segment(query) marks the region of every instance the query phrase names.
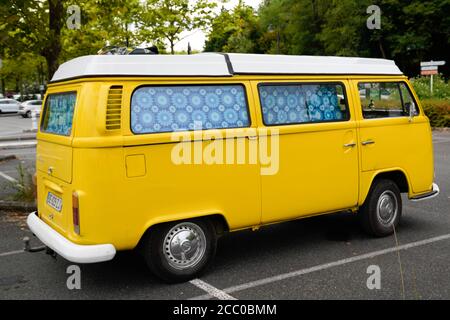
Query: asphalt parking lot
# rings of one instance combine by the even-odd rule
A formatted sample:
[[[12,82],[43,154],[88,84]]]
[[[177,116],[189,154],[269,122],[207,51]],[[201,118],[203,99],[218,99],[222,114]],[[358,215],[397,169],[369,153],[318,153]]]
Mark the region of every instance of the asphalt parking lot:
[[[404,198],[403,217],[397,232],[397,242],[394,236],[376,239],[366,236],[359,227],[355,216],[345,212],[337,214],[306,219],[265,227],[256,232],[245,231],[228,234],[219,240],[217,255],[211,269],[197,282],[169,285],[162,283],[150,274],[141,258],[133,252],[119,253],[114,260],[104,263],[81,265],[81,289],[68,290],[66,284],[69,274],[65,273],[70,263],[59,257],[54,259],[44,253],[26,253],[22,251],[22,237],[31,235],[26,226],[24,215],[0,212],[0,299],[218,299],[327,299],[450,299],[450,133],[434,133],[434,145],[436,180],[441,190],[440,196],[428,201],[411,202]],[[34,156],[34,148],[13,150],[0,150],[0,154],[15,152],[19,159],[0,163],[0,172],[8,172],[10,176],[15,177],[14,166],[23,161],[32,167]],[[371,264],[380,267],[380,289],[368,289],[367,280],[370,275],[366,271]],[[0,185],[6,181],[0,177]]]
[[[29,130],[33,129],[33,119],[29,118],[24,118],[18,114],[12,113],[8,113],[6,114],[0,114],[0,137],[13,136],[21,133],[25,130]],[[36,123],[34,128],[37,128]],[[39,118],[37,118],[38,123]]]

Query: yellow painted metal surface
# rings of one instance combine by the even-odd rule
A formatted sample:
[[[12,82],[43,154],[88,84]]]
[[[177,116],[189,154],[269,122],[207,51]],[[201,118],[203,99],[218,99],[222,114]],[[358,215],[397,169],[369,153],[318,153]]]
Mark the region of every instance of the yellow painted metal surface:
[[[131,249],[135,247],[146,230],[153,225],[164,222],[218,214],[223,216],[231,230],[257,228],[261,225],[347,209],[354,209],[363,203],[374,177],[380,172],[400,170],[406,174],[410,188],[409,197],[430,190],[433,177],[431,130],[423,111],[410,123],[406,117],[368,120],[362,118],[357,86],[358,81],[406,81],[405,77],[323,76],[236,76],[221,78],[95,78],[76,80],[49,85],[48,93],[77,91],[77,99],[71,136],[65,137],[38,132],[37,154],[38,212],[49,225],[72,241],[82,244],[111,243],[119,250]],[[173,149],[181,144],[204,149],[219,141],[225,132],[231,134],[233,152],[238,153],[238,146],[243,147],[245,159],[249,159],[250,152],[256,143],[272,143],[263,124],[257,86],[261,82],[284,82],[340,82],[344,84],[351,116],[349,121],[278,126],[279,150],[278,172],[271,175],[260,175],[264,165],[259,158],[252,162],[224,164],[177,164],[172,161]],[[251,120],[251,128],[216,130],[204,133],[214,136],[214,140],[196,136],[193,131],[186,134],[194,140],[177,144],[170,133],[134,135],[130,128],[130,108],[132,92],[141,85],[164,84],[225,84],[242,83],[246,89]],[[111,86],[122,86],[121,129],[107,131],[105,119],[108,92]],[[79,193],[80,235],[73,232],[71,195],[74,191]],[[45,203],[49,190],[64,199],[61,212],[57,212]],[[373,146],[360,146],[364,138],[377,140]],[[48,166],[53,166],[53,174],[48,173]],[[344,147],[350,143],[356,143],[355,147]]]

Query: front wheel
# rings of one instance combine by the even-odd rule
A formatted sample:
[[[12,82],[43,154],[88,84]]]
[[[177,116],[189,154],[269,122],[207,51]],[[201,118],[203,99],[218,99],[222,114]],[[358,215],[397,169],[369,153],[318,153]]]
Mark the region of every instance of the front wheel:
[[[359,212],[362,226],[365,231],[370,234],[379,237],[387,236],[393,233],[399,222],[402,212],[402,201],[399,189],[395,182],[385,179],[375,180],[364,203]]]
[[[143,240],[142,252],[147,264],[153,273],[163,280],[170,283],[183,282],[197,277],[206,270],[215,255],[217,238],[214,226],[207,218],[200,220],[193,220],[169,223],[154,226]]]

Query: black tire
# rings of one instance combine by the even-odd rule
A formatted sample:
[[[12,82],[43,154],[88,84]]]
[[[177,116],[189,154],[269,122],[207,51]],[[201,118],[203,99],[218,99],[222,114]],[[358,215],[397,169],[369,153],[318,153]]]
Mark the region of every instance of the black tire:
[[[212,261],[215,255],[217,243],[217,236],[213,223],[208,219],[194,219],[196,220],[179,221],[157,225],[151,228],[144,238],[141,247],[141,251],[148,266],[155,275],[167,283],[173,283],[184,282],[200,276],[208,267]],[[169,243],[177,243],[176,240],[190,232],[198,243],[203,243],[203,240],[196,240],[202,238],[201,234],[203,231],[204,239],[204,253],[199,247],[195,250],[190,246],[194,241],[188,243],[186,254],[192,254],[195,258],[190,262],[187,258],[188,263],[196,263],[191,266],[182,266],[183,260],[177,260],[178,256],[176,254],[172,255],[169,247]],[[172,251],[174,252],[183,247],[182,243]],[[198,256],[193,253],[198,251]]]
[[[24,118],[28,118],[28,114],[22,114],[23,119]]]
[[[29,111],[27,111],[25,115],[26,118],[31,118],[31,112]]]
[[[391,235],[394,231],[394,227],[397,227],[401,217],[402,211],[402,201],[399,188],[393,180],[379,179],[374,181],[367,197],[358,214],[359,214],[362,227],[367,233],[373,236],[380,237]]]

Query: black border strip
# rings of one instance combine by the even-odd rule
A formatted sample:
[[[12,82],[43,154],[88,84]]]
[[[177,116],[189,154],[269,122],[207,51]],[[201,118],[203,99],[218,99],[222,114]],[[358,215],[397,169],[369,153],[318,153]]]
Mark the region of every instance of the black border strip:
[[[101,74],[97,74],[95,75],[85,75],[49,81],[48,84],[52,84],[81,79],[88,78],[145,78],[195,78],[199,77],[204,78],[215,78],[228,77],[232,77],[232,75],[175,75],[142,75],[120,74],[115,75],[109,74],[105,75]]]
[[[231,62],[229,55],[226,53],[222,53],[223,57],[224,56],[227,67],[230,74],[230,75],[234,75],[235,74],[232,63]]]
[[[111,75],[111,74],[103,75],[105,74],[87,75],[78,76],[56,80],[49,81],[48,84],[54,84],[68,81],[72,81],[80,79],[99,78],[219,78],[232,77],[236,75],[244,75],[267,76],[343,76],[347,77],[358,76],[372,76],[383,77],[406,76],[403,74],[365,74],[335,73],[257,73],[235,72],[234,70],[230,70],[234,73],[226,75],[160,75],[142,75],[120,74]]]
[[[362,74],[354,73],[278,73],[272,72],[274,73],[260,72],[236,72],[233,74],[240,75],[256,75],[275,76],[279,75],[284,76],[300,76],[304,75],[309,76],[384,76],[388,77],[399,76],[405,76],[405,75],[401,73],[397,74],[388,74],[366,73],[360,73]]]

